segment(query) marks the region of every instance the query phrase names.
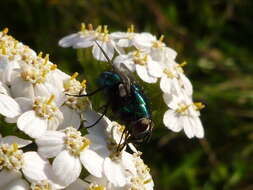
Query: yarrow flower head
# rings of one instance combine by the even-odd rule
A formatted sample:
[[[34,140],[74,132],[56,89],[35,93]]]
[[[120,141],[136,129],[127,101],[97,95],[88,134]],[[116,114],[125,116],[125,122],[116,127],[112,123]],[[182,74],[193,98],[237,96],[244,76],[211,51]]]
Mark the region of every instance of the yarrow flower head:
[[[63,185],[68,185],[76,180],[79,176],[81,172],[82,165],[93,175],[98,177],[102,177],[102,170],[103,158],[99,154],[94,151],[94,147],[90,146],[93,140],[81,135],[82,134],[73,127],[69,127],[64,130],[60,131],[48,131],[42,136],[36,140],[38,147],[38,152],[45,157],[49,158],[56,157],[53,162],[53,168],[56,175],[60,180]]]
[[[86,79],[81,82],[77,80],[78,72],[71,76],[59,70],[55,64],[50,61],[48,54],[37,53],[27,46],[8,35],[8,29],[4,29],[0,34],[0,114],[4,116],[7,123],[16,123],[18,131],[27,134],[31,140],[25,140],[14,136],[0,137],[0,178],[5,180],[0,182],[0,189],[11,189],[15,188],[39,190],[56,190],[61,189],[72,190],[76,189],[99,190],[150,190],[154,189],[154,183],[148,167],[141,158],[141,154],[130,142],[125,132],[132,133],[128,122],[123,122],[124,126],[111,120],[105,116],[92,110],[91,102],[86,96]],[[163,94],[164,101],[168,107],[163,119],[165,126],[173,131],[178,132],[183,129],[189,138],[195,137],[202,138],[204,134],[199,111],[204,105],[192,99],[193,89],[190,81],[186,76],[183,69],[184,63],[180,64],[175,60],[178,53],[165,44],[163,34],[159,38],[149,33],[139,33],[134,30],[134,25],[130,26],[126,32],[116,32],[110,33],[106,25],[95,28],[91,25],[82,24],[80,31],[65,37],[58,42],[61,47],[85,48],[92,47],[92,54],[96,60],[112,62],[114,69],[127,74],[136,73],[139,78],[147,83],[153,83],[160,82],[160,87]],[[35,150],[27,152],[23,147],[31,143]],[[127,152],[127,146],[132,150]],[[93,127],[85,129],[88,125]]]

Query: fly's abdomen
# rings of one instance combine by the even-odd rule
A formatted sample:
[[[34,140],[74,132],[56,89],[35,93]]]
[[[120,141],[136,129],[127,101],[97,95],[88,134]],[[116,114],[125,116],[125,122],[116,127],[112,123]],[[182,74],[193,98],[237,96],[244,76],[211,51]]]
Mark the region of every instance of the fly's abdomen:
[[[131,87],[132,93],[132,97],[131,95],[130,101],[120,108],[120,112],[122,116],[126,121],[126,117],[130,118],[128,119],[131,120],[137,120],[141,118],[150,118],[150,112],[149,107],[147,103],[146,99],[144,95],[139,88],[139,87],[133,84]]]

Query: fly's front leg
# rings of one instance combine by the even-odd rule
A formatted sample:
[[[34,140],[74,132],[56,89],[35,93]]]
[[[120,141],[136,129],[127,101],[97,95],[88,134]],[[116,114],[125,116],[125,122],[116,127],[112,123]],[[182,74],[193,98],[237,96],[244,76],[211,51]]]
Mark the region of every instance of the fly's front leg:
[[[101,87],[90,93],[85,94],[81,94],[81,90],[78,95],[76,94],[77,95],[71,94],[66,94],[67,96],[82,97],[88,97],[93,95],[100,91],[101,91],[107,87],[103,86],[104,87]]]
[[[96,122],[89,126],[88,126],[84,128],[88,128],[87,129],[92,127],[99,123],[99,122],[107,112],[110,104],[109,101],[107,104],[102,107],[104,107],[104,111],[100,117],[98,118]]]

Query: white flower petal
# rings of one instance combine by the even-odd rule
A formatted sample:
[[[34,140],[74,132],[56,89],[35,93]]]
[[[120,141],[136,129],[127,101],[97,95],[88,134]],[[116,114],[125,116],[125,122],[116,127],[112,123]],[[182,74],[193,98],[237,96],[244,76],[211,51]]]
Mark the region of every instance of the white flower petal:
[[[63,129],[67,127],[67,126],[71,126],[77,129],[80,127],[81,123],[81,121],[80,114],[75,111],[75,110],[68,107],[68,106],[65,105],[61,107],[60,110],[63,114],[64,121],[62,123],[58,128],[58,130],[61,129]]]
[[[194,118],[189,118],[191,123],[192,129],[195,137],[196,136],[198,138],[203,138],[204,136],[204,132],[202,124],[199,118],[200,117],[192,117]]]
[[[64,139],[66,135],[62,132],[56,131],[46,131],[41,137],[36,139],[35,141],[38,146],[38,152],[44,157],[49,158],[57,156],[60,152],[64,150],[65,145],[64,144]]]
[[[128,54],[128,55],[121,54],[123,55],[120,55],[116,57],[115,58],[113,61],[113,63],[115,66],[121,70],[122,70],[122,67],[125,66],[130,72],[134,72],[135,70],[135,65],[132,58],[132,55]]]
[[[147,68],[145,66],[139,65],[137,63],[136,67],[136,71],[139,77],[144,81],[148,83],[155,83],[157,82],[157,78],[152,76],[148,73]]]
[[[153,43],[156,39],[156,37],[149,33],[145,33],[147,32],[144,33],[136,34],[133,40],[134,42],[134,46],[139,49],[143,49],[146,50],[150,48],[151,48],[152,44],[152,41]]]
[[[48,177],[48,175],[47,175],[50,171],[51,170],[51,166],[48,160],[44,159],[36,152],[27,152],[23,154],[24,156],[24,164],[22,168],[23,173],[27,179],[32,182],[34,181],[38,181],[47,179]]]
[[[183,74],[180,75],[180,80],[182,84],[184,89],[189,97],[190,96],[193,94],[193,88],[191,83],[189,79]]]
[[[31,98],[23,97],[17,97],[19,98],[15,98],[15,100],[19,105],[23,113],[24,112],[25,112],[32,109],[33,101]]]
[[[131,175],[137,175],[136,167],[135,163],[136,164],[134,161],[133,155],[125,151],[122,151],[122,164],[124,167],[125,171],[130,172]]]
[[[169,47],[165,47],[164,50],[166,51],[166,55],[169,60],[174,60],[176,58],[177,54],[177,52],[173,49]]]
[[[15,180],[10,183],[6,186],[0,189],[3,190],[29,190],[29,185],[25,180],[21,179],[16,179],[18,180]]]
[[[41,83],[34,85],[34,94],[37,98],[37,96],[46,97],[50,97],[53,93],[56,97],[57,89],[50,84],[46,82],[45,83]]]
[[[171,78],[166,77],[166,75],[165,75],[161,78],[160,82],[160,86],[161,90],[165,93],[171,93],[171,91],[173,83]]]
[[[0,81],[0,93],[5,95],[9,95],[10,97],[10,91],[8,86],[4,83]]]
[[[36,115],[35,111],[31,110],[24,113],[18,118],[17,125],[20,130],[24,132],[28,135],[32,137],[33,138],[37,138],[41,136],[46,131],[47,127],[47,120],[41,118]]]
[[[4,115],[4,116],[12,118],[18,116],[20,113],[21,115],[21,110],[19,104],[12,98],[6,95],[2,94],[0,94],[0,114]]]
[[[92,36],[88,36],[81,39],[75,44],[74,43],[73,48],[86,48],[90,47],[94,45],[94,42],[96,38],[95,36],[91,35]]]
[[[75,34],[71,34],[61,39],[58,43],[59,46],[64,47],[70,47],[72,46],[80,40],[80,34],[78,33],[73,33]]]
[[[4,189],[2,188],[4,187],[9,183],[12,181],[14,181],[22,177],[22,174],[19,172],[11,171],[4,169],[0,171],[0,189]]]
[[[95,123],[101,115],[101,114],[98,113],[90,109],[89,109],[84,112],[83,113],[83,119],[85,120],[84,125],[85,126],[89,126]],[[103,136],[105,130],[108,125],[109,119],[104,116],[96,125],[88,129],[90,131],[88,132],[94,131],[94,134],[97,133],[102,135]]]
[[[110,158],[106,158],[104,162],[104,173],[106,177],[113,185],[121,187],[125,185],[126,183],[126,179],[124,173],[124,171],[120,164],[117,163],[112,161]]]
[[[82,190],[89,189],[89,184],[80,179],[77,179],[76,181],[71,184],[67,187],[66,186],[65,190]]]
[[[11,83],[13,71],[17,68],[19,68],[19,64],[15,61],[10,61],[6,68],[5,69],[2,74],[2,81],[8,85],[12,84]]]
[[[61,124],[64,118],[63,119],[63,115],[58,109],[55,113],[55,116],[49,119],[48,118],[47,129],[50,130],[57,130],[59,125]]]
[[[22,170],[26,178],[27,179],[31,182],[36,182],[46,180],[50,182],[54,187],[58,189],[62,189],[64,187],[63,186],[58,184],[58,179],[55,175],[53,171],[52,167],[49,162],[49,161],[43,158],[36,152],[26,152],[24,155],[24,166],[23,164]]]
[[[4,55],[0,55],[0,72],[5,71],[6,67],[7,67],[9,62],[8,57]]]
[[[114,46],[110,43],[112,42],[105,42],[97,41],[106,54],[109,58],[111,60],[112,60],[114,53]],[[97,44],[94,44],[92,49],[92,53],[95,58],[100,61],[107,61],[106,57],[103,54],[103,53],[100,48]]]
[[[8,117],[4,118],[4,119],[6,123],[17,123],[18,115],[17,117],[11,118],[6,118]]]
[[[75,157],[69,154],[70,153],[66,150],[64,150],[54,159],[53,164],[53,168],[54,172],[58,179],[60,183],[61,184],[66,186],[74,182],[79,176],[81,172],[81,163],[78,157]]]
[[[32,141],[19,138],[15,136],[7,136],[5,137],[0,140],[0,144],[8,144],[10,145],[14,143],[18,144],[18,147],[21,148],[27,146],[27,145],[32,143]]]
[[[195,134],[194,135],[194,130],[192,125],[193,123],[192,124],[192,119],[190,117],[184,116],[183,116],[181,120],[182,124],[183,124],[184,130],[185,133],[188,138],[193,138]]]
[[[12,82],[11,86],[11,90],[13,97],[26,97],[33,98],[34,96],[34,91],[33,86],[31,82],[26,81],[25,82],[22,78],[19,77],[15,78]]]
[[[103,165],[103,161],[104,161],[102,157],[100,156],[95,152],[91,150],[87,149],[83,151],[82,151],[80,155],[80,159],[83,165],[87,170],[89,173],[97,177],[102,177]]]
[[[163,122],[167,128],[168,128],[175,132],[179,132],[182,128],[182,125],[178,122],[180,122],[179,119],[179,118],[176,113],[175,111],[171,110],[167,110],[164,115],[163,120]]]
[[[117,43],[118,46],[121,47],[128,47],[132,46],[133,43],[132,40],[128,39],[120,39]]]
[[[120,39],[125,38],[127,37],[127,33],[125,32],[114,32],[110,33],[110,35],[111,39],[116,40]]]
[[[151,76],[156,77],[161,77],[163,73],[161,66],[158,64],[159,63],[152,60],[149,60],[147,63],[148,72]]]
[[[85,136],[87,137],[87,138],[91,140],[92,143],[91,143],[89,148],[97,153],[98,155],[103,157],[104,158],[109,156],[110,152],[107,147],[107,141],[105,137],[103,136],[105,135],[101,136],[97,134],[96,135],[92,134],[89,134]]]
[[[172,95],[168,93],[164,93],[163,95],[163,99],[166,104],[166,105],[170,105],[171,104],[173,100],[173,96]],[[176,107],[178,106],[176,105],[175,105]],[[174,108],[173,106],[172,110]],[[170,106],[170,108],[171,108],[171,107]]]

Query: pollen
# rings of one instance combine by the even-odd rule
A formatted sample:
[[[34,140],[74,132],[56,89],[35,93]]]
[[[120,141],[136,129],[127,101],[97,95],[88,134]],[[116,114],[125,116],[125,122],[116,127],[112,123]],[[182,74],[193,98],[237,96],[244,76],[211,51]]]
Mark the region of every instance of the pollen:
[[[145,190],[148,189],[144,186],[152,182],[152,180],[149,173],[150,171],[150,169],[145,165],[143,161],[140,157],[140,155],[139,153],[135,153],[134,155],[133,153],[135,166],[137,170],[137,175],[133,177],[130,179],[129,190]]]
[[[31,190],[52,190],[54,189],[52,185],[51,186],[51,182],[50,184],[47,180],[43,180],[41,181],[37,181],[36,183],[32,183],[31,186]]]
[[[86,31],[86,27],[85,23],[81,23],[81,32],[85,32]]]
[[[76,72],[71,76],[70,80],[72,80],[76,79],[79,74],[80,73]]]
[[[66,135],[65,141],[65,145],[67,149],[71,154],[75,156],[79,156],[81,152],[88,148],[91,143],[91,141],[87,138],[83,136],[81,136],[81,133],[74,128],[72,127],[68,127],[70,128],[66,128],[64,131]]]
[[[33,109],[36,112],[37,116],[41,117],[45,119],[51,119],[56,116],[56,115],[59,110],[56,106],[54,101],[55,97],[53,94],[49,99],[47,99],[44,97],[36,97],[34,102]]]
[[[108,28],[108,26],[106,25],[104,25],[103,30],[104,34],[108,34],[109,33]]]
[[[71,95],[69,96],[67,96],[67,101],[66,99],[65,104],[69,107],[78,111],[82,111],[87,108],[88,104],[89,106],[89,101],[87,97],[81,97],[83,98],[71,96],[73,93],[73,95],[80,94],[84,94],[85,92],[87,80],[84,80],[80,83],[76,78],[78,75],[78,73],[76,72],[68,79],[64,81],[63,85],[66,93]]]
[[[148,60],[148,55],[146,54],[141,53],[138,49],[137,52],[136,50],[133,54],[133,59],[135,64],[143,65],[147,65],[146,64]]]
[[[92,24],[88,24],[88,29],[89,31],[93,31],[93,25]]]
[[[175,75],[167,68],[165,68],[163,72],[164,73],[165,73],[168,78],[175,78]]]
[[[85,80],[84,79],[81,83],[81,86],[84,88],[86,88],[87,81]]]
[[[154,41],[152,45],[153,48],[160,48],[165,47],[165,44],[163,43],[164,37],[164,35],[161,35],[159,39],[159,40]]]
[[[135,29],[135,27],[132,23],[129,28],[128,26],[127,32],[130,33],[134,33]]]
[[[8,34],[9,30],[7,27],[5,28],[4,28],[2,32],[4,33],[2,34],[6,34],[4,35]]]
[[[7,50],[4,42],[2,42],[0,46],[1,50],[2,50],[2,54],[5,55],[7,55]]]
[[[49,58],[49,54],[46,54],[45,58],[44,59],[44,63],[42,64],[47,65],[48,64]]]
[[[202,102],[194,102],[194,105],[196,110],[200,110],[206,107],[205,106]]]
[[[45,58],[40,58],[42,57],[42,53],[41,53],[36,57],[32,57],[23,55],[22,59],[23,59],[24,62],[21,63],[21,73],[20,75],[22,79],[26,81],[30,81],[31,83],[36,84],[44,83],[46,79],[47,75],[50,71],[54,70],[57,68],[56,65],[50,63],[49,60],[49,54],[46,54]]]
[[[103,26],[99,25],[96,30],[97,32],[101,33],[102,31],[102,27]]]
[[[24,162],[23,157],[23,151],[18,149],[18,145],[15,143],[11,145],[5,144],[0,145],[0,171],[3,167],[9,169],[9,170],[13,170],[17,171],[21,169],[23,165]]]
[[[86,190],[106,190],[106,188],[104,186],[91,183],[88,189]]]
[[[187,62],[185,61],[181,63],[180,66],[181,67],[183,67],[187,65]]]
[[[43,54],[43,52],[40,52],[38,55],[38,57],[42,58]]]
[[[187,113],[186,112],[191,105],[179,104],[179,108],[175,110],[177,111],[175,112],[182,114],[182,115],[186,115]]]

